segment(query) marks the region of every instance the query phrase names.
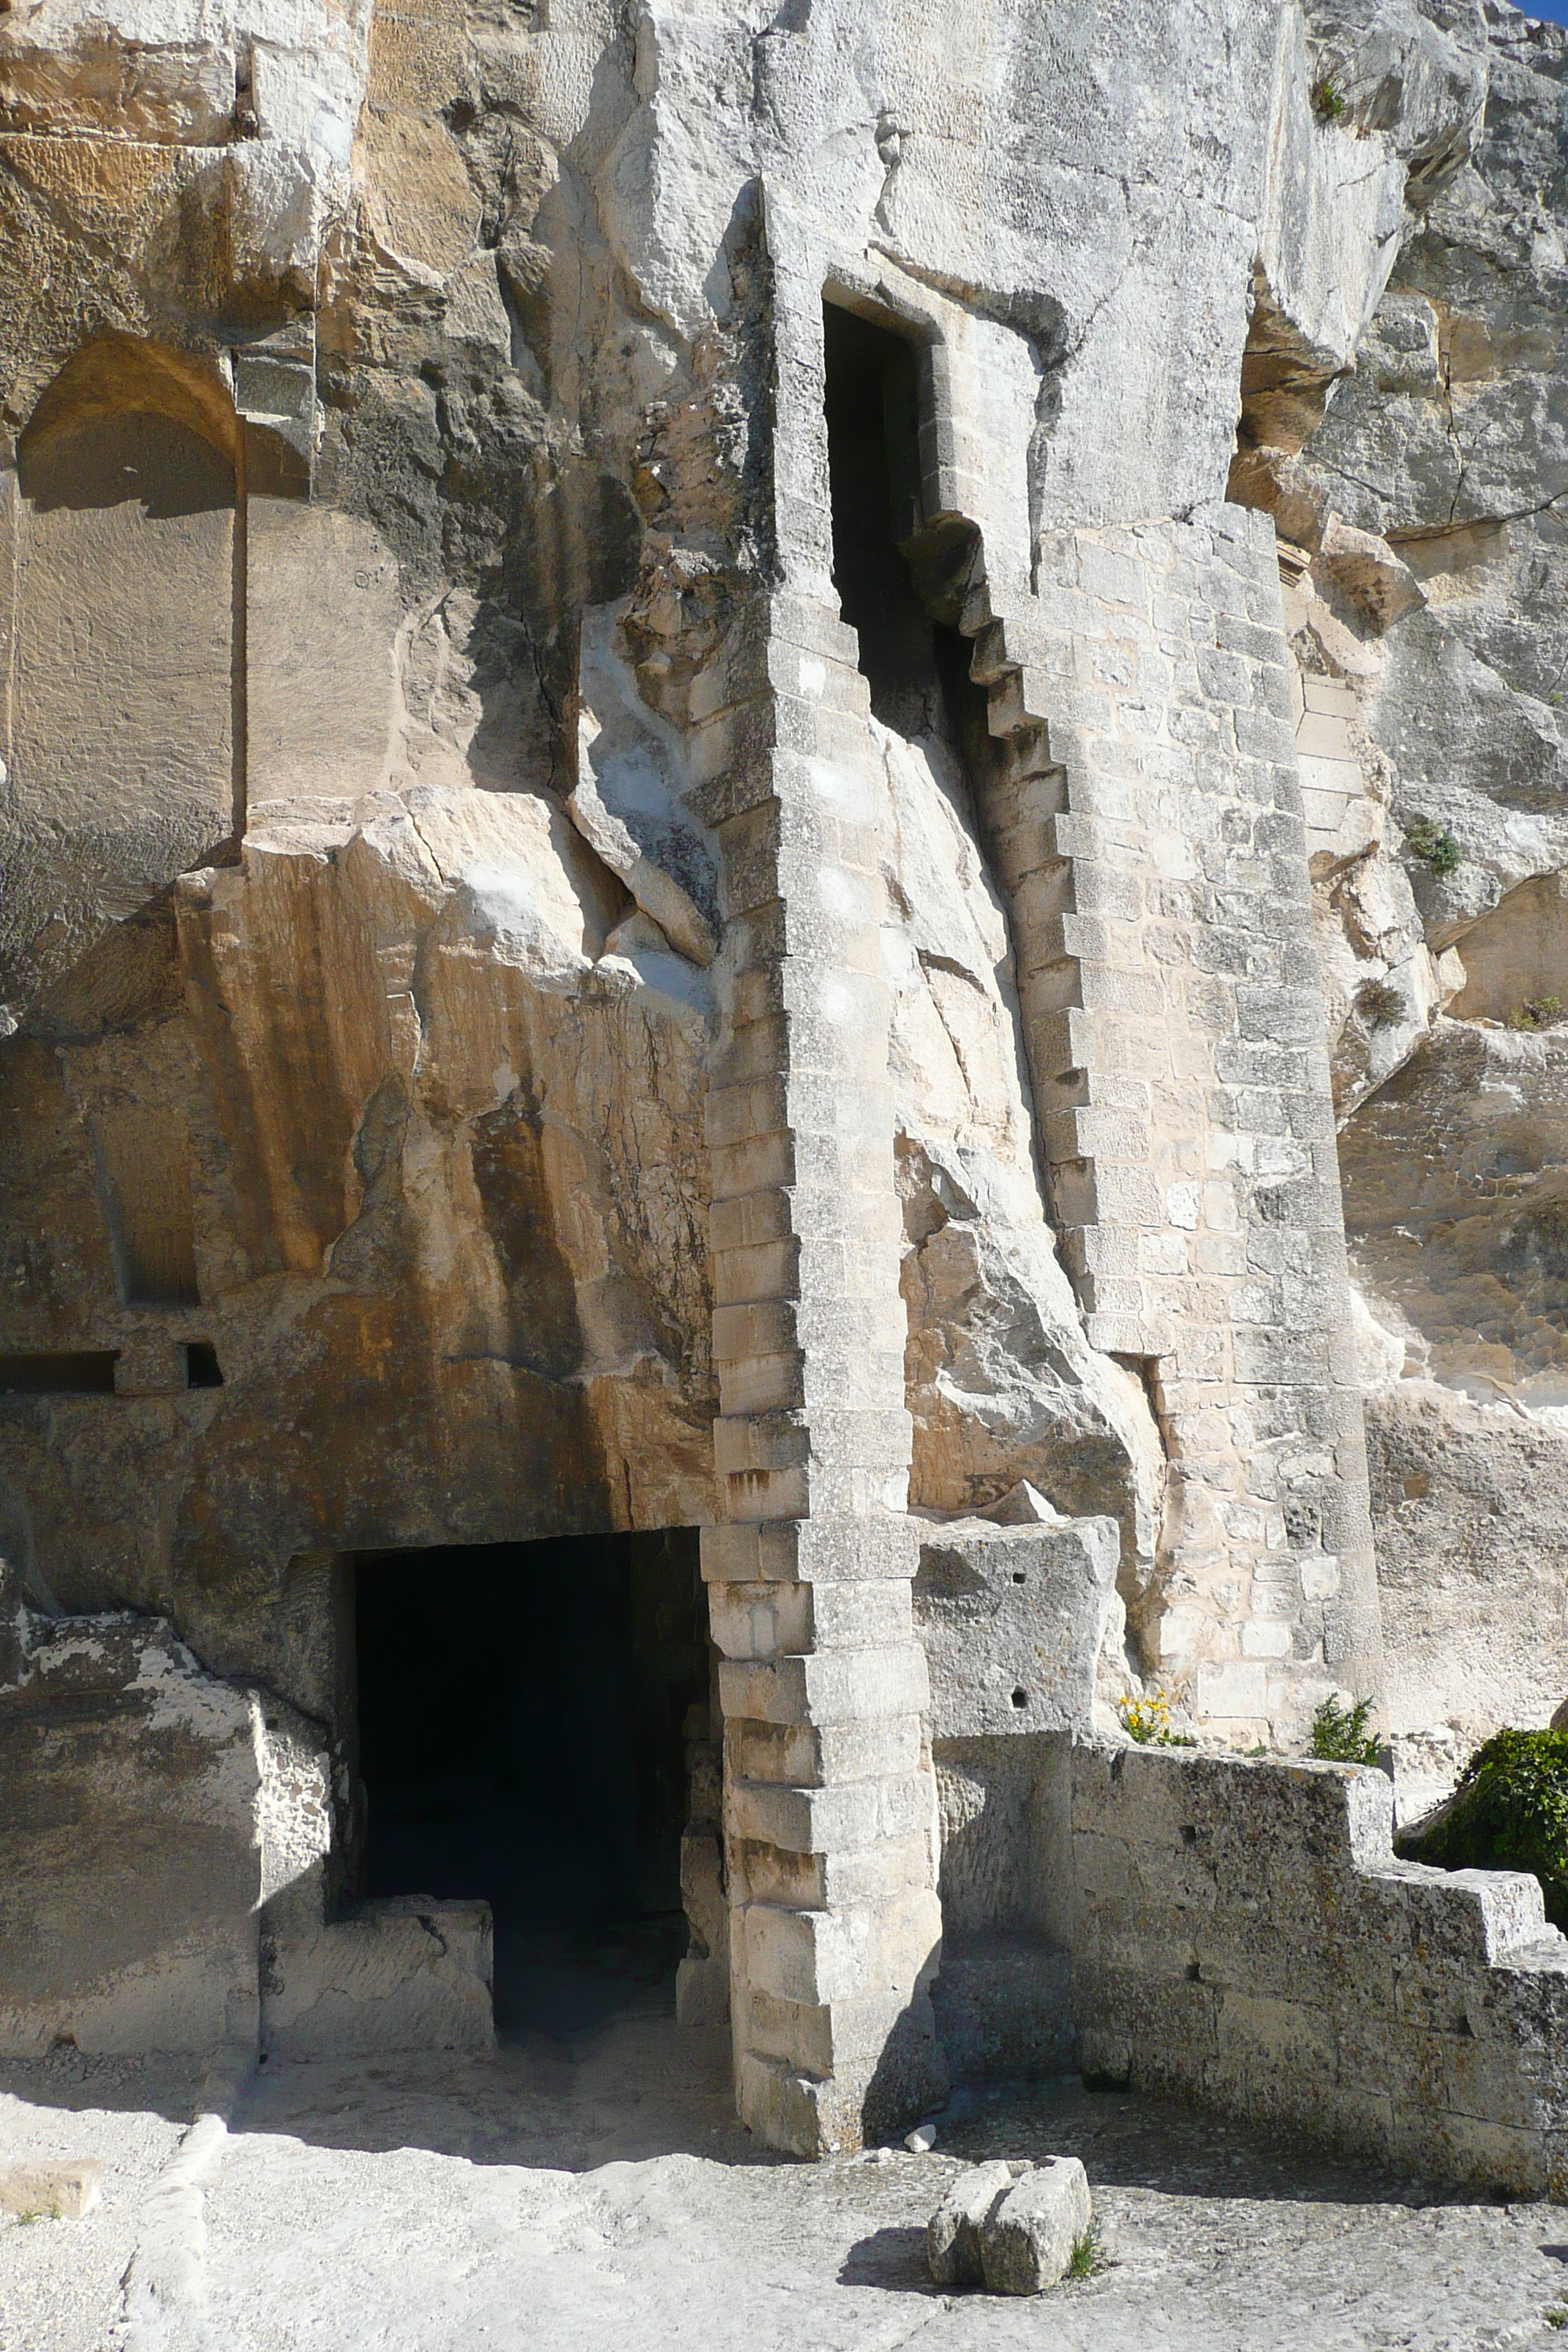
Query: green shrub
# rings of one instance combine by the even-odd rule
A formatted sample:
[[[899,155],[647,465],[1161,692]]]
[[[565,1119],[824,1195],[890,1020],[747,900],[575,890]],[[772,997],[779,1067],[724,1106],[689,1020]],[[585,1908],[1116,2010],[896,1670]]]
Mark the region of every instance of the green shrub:
[[[1553,1026],[1563,1016],[1562,999],[1553,993],[1518,1006],[1508,1015],[1507,1025],[1514,1030],[1530,1031]]]
[[[1504,1728],[1472,1756],[1451,1798],[1428,1817],[1403,1831],[1395,1843],[1404,1857],[1450,1868],[1512,1869],[1532,1873],[1542,1884],[1548,1917],[1558,1927],[1568,1930],[1568,1730]]]
[[[1325,121],[1333,121],[1342,118],[1346,110],[1346,100],[1331,76],[1323,75],[1312,87],[1310,94],[1313,108],[1320,120]]]
[[[1436,825],[1426,818],[1413,818],[1405,828],[1406,840],[1412,851],[1429,864],[1437,875],[1447,875],[1457,870],[1462,861],[1462,854],[1457,838],[1448,829]]]
[[[1336,1695],[1331,1694],[1313,1713],[1310,1754],[1316,1759],[1371,1765],[1377,1761],[1377,1742],[1365,1730],[1372,1712],[1372,1701],[1363,1698],[1345,1708]]]

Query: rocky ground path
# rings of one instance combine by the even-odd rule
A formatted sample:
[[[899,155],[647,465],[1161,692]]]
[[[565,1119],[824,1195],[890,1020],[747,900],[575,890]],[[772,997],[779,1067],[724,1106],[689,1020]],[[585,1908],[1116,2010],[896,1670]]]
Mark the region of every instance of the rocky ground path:
[[[180,2143],[200,2083],[128,2063],[61,2059],[0,2069],[0,2151],[105,2158],[105,2200],[85,2221],[0,2222],[0,2352],[1456,2352],[1563,2341],[1547,2315],[1568,2305],[1568,2211],[1447,2201],[1417,2181],[1354,2171],[1142,2098],[1058,2087],[990,2095],[927,2156],[887,2152],[810,2168],[759,2154],[730,2116],[722,2033],[679,2033],[652,2004],[570,2044],[520,2039],[494,2062],[434,2057],[269,2068],[243,2094],[216,2145]],[[1088,2167],[1111,2259],[1099,2276],[1025,2303],[933,2290],[923,2273],[923,2225],[961,2159],[1077,2152]]]

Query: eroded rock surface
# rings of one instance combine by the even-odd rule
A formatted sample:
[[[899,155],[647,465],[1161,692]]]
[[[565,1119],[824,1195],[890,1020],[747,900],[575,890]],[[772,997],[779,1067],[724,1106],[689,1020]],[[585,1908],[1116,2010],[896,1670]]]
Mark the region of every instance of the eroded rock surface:
[[[1217,1738],[1298,1742],[1318,1696],[1381,1676],[1355,1362],[1368,1359],[1400,1727],[1479,1731],[1490,1707],[1545,1705],[1555,1503],[1563,1345],[1561,872],[1568,863],[1562,103],[1568,41],[1480,0],[1219,0],[1059,10],[1012,0],[764,7],[353,4],[278,10],[47,0],[0,19],[0,586],[4,592],[0,1107],[0,1544],[36,1613],[167,1618],[205,1669],[323,1727],[258,1764],[254,1805],[293,1826],[258,1864],[280,2019],[326,2037],[324,1948],[349,1924],[376,1997],[406,1921],[333,1921],[359,1815],[344,1564],[373,1550],[700,1527],[721,1710],[689,1709],[686,2011],[716,2020],[732,1985],[740,2098],[759,2132],[801,2152],[848,2147],[945,2079],[931,2004],[946,1893],[970,1928],[1038,1917],[1005,1830],[1037,1765],[931,1748],[1109,1725],[1122,1693],[1163,1681]],[[984,1638],[920,1644],[921,1545],[951,1552],[950,1628],[1001,1556]],[[1426,1601],[1398,1514],[1443,1493]],[[465,2037],[482,2041],[483,1920],[466,1928]],[[1351,1318],[1332,1148],[1336,1112],[1363,1312]],[[1468,1615],[1483,1588],[1508,1624],[1482,1681]],[[1011,1595],[1035,1571],[1061,1584],[1039,1612]],[[1505,1562],[1488,1553],[1484,1517],[1518,1525]]]
[[[1313,859],[1352,1259],[1381,1339],[1369,1358],[1368,1435],[1394,1722],[1426,1780],[1501,1720],[1544,1721],[1565,1675],[1558,1498],[1568,1466],[1557,1424],[1563,1321],[1557,1203],[1566,1179],[1559,1020],[1568,990],[1560,887],[1568,855],[1568,754],[1561,709],[1568,644],[1560,499],[1568,488],[1568,362],[1563,339],[1565,211],[1559,129],[1568,38],[1501,5],[1310,10],[1315,68],[1341,104],[1331,128],[1399,120],[1457,73],[1486,99],[1411,154],[1408,225],[1350,371],[1327,383],[1323,422],[1298,436],[1265,406],[1245,415],[1235,481],[1276,514],[1287,568],[1287,614],[1301,677],[1299,747]]]

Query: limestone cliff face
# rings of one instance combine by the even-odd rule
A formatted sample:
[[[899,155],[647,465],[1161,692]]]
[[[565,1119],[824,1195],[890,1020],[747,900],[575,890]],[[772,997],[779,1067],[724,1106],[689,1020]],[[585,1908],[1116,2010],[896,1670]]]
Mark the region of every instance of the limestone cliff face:
[[[712,855],[689,811],[705,678],[773,557],[763,205],[825,210],[981,320],[1020,395],[1020,531],[1125,509],[1128,450],[1157,409],[1156,509],[1217,491],[1229,446],[1233,366],[1264,147],[1247,87],[1269,59],[1272,28],[1218,4],[1177,25],[1149,11],[1154,55],[1134,68],[1110,22],[1079,39],[1022,12],[977,11],[957,45],[947,11],[754,22],[732,13],[360,9],[293,15],[18,9],[0,32],[0,200],[7,206],[9,506],[17,583],[10,694],[3,991],[9,1006],[8,1349],[118,1350],[118,1411],[58,1398],[8,1406],[7,1542],[44,1606],[168,1609],[214,1664],[283,1673],[268,1627],[292,1558],[319,1549],[715,1517],[703,1093],[723,969]],[[1131,1574],[1152,1569],[1164,1463],[1141,1381],[1090,1347],[1052,1242],[1001,908],[950,744],[887,735],[883,811],[918,1507],[948,1516],[997,1505],[1026,1477],[1068,1509],[1116,1512]],[[214,1348],[223,1388],[184,1390],[182,1349]],[[1158,256],[1173,236],[1211,296],[1190,301]],[[1037,255],[1038,185],[1051,189],[1053,266]],[[1083,110],[1100,76],[1115,91],[1098,130]],[[1106,176],[1110,139],[1140,168]],[[1068,123],[1038,100],[1074,91]]]
[[[1274,512],[1290,559],[1293,640],[1302,677],[1299,740],[1315,856],[1352,1259],[1382,1339],[1368,1337],[1368,1423],[1394,1727],[1426,1734],[1426,1764],[1507,1720],[1545,1720],[1568,1676],[1562,1618],[1563,1367],[1563,1009],[1568,999],[1562,872],[1568,858],[1568,738],[1563,716],[1568,631],[1560,501],[1568,489],[1565,202],[1561,132],[1568,37],[1501,7],[1429,6],[1423,37],[1468,56],[1486,94],[1463,144],[1415,164],[1415,213],[1350,372],[1331,382],[1322,422],[1302,440],[1245,414],[1237,474]],[[1383,117],[1394,11],[1312,10],[1312,28],[1353,126]]]
[[[33,0],[0,12],[0,1608],[8,1721],[75,1658],[110,1717],[154,1649],[235,1742],[237,1847],[264,1864],[242,2002],[309,2039],[432,1958],[417,1913],[331,1921],[360,1835],[347,1555],[696,1525],[720,1728],[689,1696],[685,2014],[731,2018],[740,2112],[772,2146],[843,2151],[927,2111],[947,2077],[931,1992],[944,1927],[1018,1927],[1024,1804],[1049,1737],[1111,1727],[1117,1701],[1153,1685],[1210,1740],[1294,1748],[1326,1692],[1363,1691],[1437,1752],[1561,1696],[1564,910],[1564,39],[1479,0]],[[488,2032],[479,1913],[437,2010]],[[95,1895],[40,1848],[66,1916],[91,1922]],[[55,2031],[47,1965],[23,2027]]]
[[[715,1467],[715,1320],[758,1306],[718,1281],[710,1228],[716,1089],[763,1025],[754,870],[720,854],[764,695],[785,696],[767,600],[837,594],[820,386],[799,355],[826,295],[942,354],[918,452],[952,502],[900,523],[927,667],[831,719],[876,847],[862,920],[887,993],[900,1297],[887,1304],[913,1443],[876,1491],[937,1517],[1034,1507],[1117,1518],[1135,1639],[1110,1681],[1241,1672],[1209,1711],[1240,1737],[1296,1722],[1298,1675],[1333,1681],[1321,1604],[1339,1576],[1321,1493],[1363,1474],[1343,1418],[1292,1451],[1273,1359],[1243,1397],[1202,1388],[1294,1313],[1345,1390],[1348,1341],[1281,1234],[1237,1240],[1233,1183],[1268,1192],[1258,1220],[1322,1219],[1324,1138],[1269,1087],[1321,1012],[1298,948],[1242,936],[1241,898],[1298,857],[1270,609],[1192,566],[1184,532],[1230,496],[1274,513],[1285,545],[1296,731],[1354,1240],[1374,1288],[1424,1333],[1422,1297],[1445,1298],[1444,1379],[1513,1349],[1545,1399],[1558,1309],[1540,1286],[1552,1183],[1531,1192],[1531,1238],[1472,1218],[1452,1263],[1509,1291],[1509,1328],[1373,1250],[1359,1170],[1374,1167],[1385,1237],[1416,1174],[1419,1072],[1471,1129],[1486,1088],[1451,1032],[1552,995],[1563,864],[1560,530],[1563,42],[1477,0],[1329,0],[1043,9],[1021,0],[796,8],[356,5],[292,9],[43,0],[0,21],[0,215],[8,604],[0,961],[5,1356],[118,1355],[115,1404],[59,1393],[5,1402],[0,1535],[39,1607],[163,1611],[211,1665],[287,1678],[282,1597],[300,1556],[368,1546],[715,1521],[791,1461]],[[1255,983],[1299,991],[1241,1043],[1188,1130],[1195,1032],[1149,1084],[1126,1037],[1105,1069],[1080,1065],[1122,902],[1066,896],[982,814],[999,744],[1031,787],[1062,772],[1066,825],[1131,824],[1117,793],[1162,794],[1160,826],[1112,835],[1108,866],[1151,876],[1149,970],[1117,982],[1134,1024]],[[1268,793],[1271,835],[1209,843],[1173,811],[1213,736],[1237,823]],[[1119,528],[1175,519],[1138,641]],[[802,954],[851,919],[826,903],[776,919]],[[1554,1169],[1545,1109],[1501,1149]],[[828,670],[805,653],[777,753]],[[216,1350],[222,1387],[185,1386],[190,1345]]]
[[[670,727],[640,700],[616,635],[642,561],[649,404],[692,377],[674,338],[630,317],[569,149],[632,107],[630,46],[606,18],[544,43],[526,18],[399,10],[79,9],[18,9],[0,30],[0,175],[11,300],[7,531],[18,578],[8,679],[5,959],[8,1350],[118,1352],[114,1411],[58,1395],[8,1403],[5,1547],[45,1607],[168,1609],[210,1665],[290,1681],[282,1603],[291,1560],[323,1549],[709,1521],[713,1516],[711,1317],[702,1105],[712,1024],[712,864],[666,769]],[[686,468],[702,512],[692,586],[700,598],[745,509],[739,468],[714,422]],[[647,566],[640,655],[657,661],[664,613]],[[223,1384],[186,1389],[189,1343],[211,1349]]]

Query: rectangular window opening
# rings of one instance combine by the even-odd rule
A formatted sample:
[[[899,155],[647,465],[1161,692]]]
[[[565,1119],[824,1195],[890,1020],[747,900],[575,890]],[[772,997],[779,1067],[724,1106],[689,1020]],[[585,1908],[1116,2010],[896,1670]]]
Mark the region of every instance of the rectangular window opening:
[[[923,349],[907,336],[831,300],[824,300],[825,414],[827,431],[835,583],[844,621],[855,629],[874,716],[907,740],[945,742],[973,777],[992,756],[985,692],[970,678],[971,646],[958,627],[966,590],[979,557],[978,530],[961,517],[928,519],[924,508],[921,448],[922,404],[930,404]]]
[[[114,1394],[117,1351],[40,1351],[0,1355],[0,1395],[40,1395]]]
[[[223,1386],[223,1377],[216,1348],[212,1343],[205,1341],[189,1341],[183,1344],[186,1388],[192,1390]]]

